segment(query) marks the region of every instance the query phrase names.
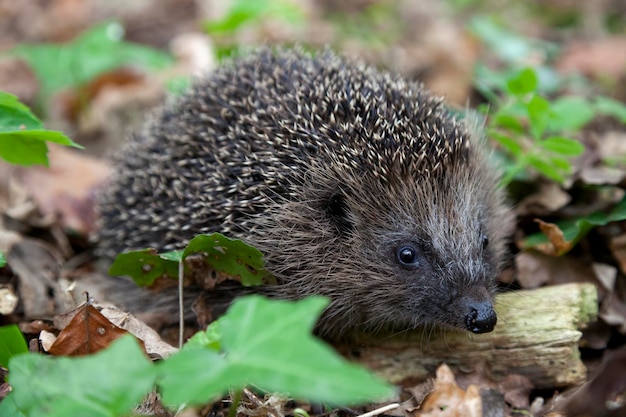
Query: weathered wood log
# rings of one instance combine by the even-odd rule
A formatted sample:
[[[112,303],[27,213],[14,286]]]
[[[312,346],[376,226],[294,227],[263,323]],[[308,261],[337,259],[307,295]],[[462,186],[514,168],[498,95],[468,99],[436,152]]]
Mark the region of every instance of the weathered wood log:
[[[478,363],[484,362],[489,377],[497,380],[512,374],[527,376],[536,388],[554,388],[570,386],[585,381],[586,369],[580,358],[579,344],[582,334],[580,330],[597,317],[597,299],[596,288],[590,284],[567,284],[537,289],[511,292],[498,295],[495,302],[499,321],[492,333],[475,335],[451,329],[434,332],[426,330],[417,330],[410,333],[391,337],[360,340],[359,348],[351,347],[348,357],[366,366],[392,383],[413,383],[434,375],[437,366],[443,361],[456,371],[474,369]]]

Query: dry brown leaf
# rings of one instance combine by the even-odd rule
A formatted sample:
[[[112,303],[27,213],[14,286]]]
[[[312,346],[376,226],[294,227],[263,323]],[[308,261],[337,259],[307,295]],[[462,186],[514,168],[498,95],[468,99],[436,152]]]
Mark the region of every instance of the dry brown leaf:
[[[610,77],[614,79],[618,79],[626,73],[626,36],[614,36],[592,41],[574,42],[570,44],[557,61],[555,66],[561,73],[569,73],[573,72],[595,77]]]
[[[20,179],[34,199],[42,213],[50,215],[59,215],[61,224],[66,228],[86,235],[95,229],[94,189],[104,181],[109,174],[110,168],[102,162],[64,147],[49,145],[49,153],[50,167],[28,167],[28,169],[21,169],[18,174]]]
[[[124,312],[112,306],[103,306],[101,310],[102,315],[116,325],[132,334],[143,342],[145,346],[145,351],[152,357],[157,357],[164,358],[169,356],[178,350],[169,344],[163,341],[156,331],[143,322],[139,320],[134,316],[126,312]]]
[[[18,304],[19,299],[15,292],[15,290],[11,284],[0,284],[0,315],[8,315],[13,313]]]
[[[91,305],[86,303],[71,312],[74,316],[68,324],[59,334],[56,341],[50,348],[48,352],[53,355],[58,355],[77,356],[95,353],[107,347],[115,340],[128,332],[116,326],[112,323]]]
[[[556,398],[552,403],[547,405],[545,410],[557,415],[564,415],[568,417],[585,417],[589,416],[600,417],[621,417],[626,415],[626,350],[606,353],[602,364],[591,379],[581,387],[566,393]]]
[[[588,282],[596,284],[596,277],[594,271],[589,263],[579,259],[568,256],[555,257],[532,251],[519,252],[515,257],[515,264],[518,272],[517,279],[520,285],[524,288],[534,288],[546,284],[559,284],[575,282]]]
[[[622,234],[614,237],[610,240],[609,247],[614,257],[618,263],[620,271],[624,274],[626,274],[626,234]]]
[[[565,240],[562,230],[555,224],[545,222],[539,219],[535,219],[535,222],[538,223],[541,230],[548,238],[550,240],[551,246],[545,245],[538,246],[536,249],[549,255],[559,256],[568,252],[572,247],[572,243]]]
[[[531,215],[535,216],[548,215],[560,209],[568,204],[571,200],[571,196],[561,188],[559,184],[552,182],[542,182],[537,191],[523,198],[521,202],[515,206],[515,213],[520,216]]]
[[[49,318],[66,308],[67,299],[59,282],[63,258],[53,246],[38,240],[27,238],[14,244],[7,254],[7,260],[13,272],[18,278],[18,293],[21,300],[26,318]]]
[[[471,385],[465,390],[461,389],[456,383],[454,375],[450,369],[446,364],[441,364],[436,372],[436,377],[433,390],[425,399],[420,406],[415,416],[420,417],[434,416],[441,417],[482,417],[482,400],[480,395],[479,388],[475,385]]]

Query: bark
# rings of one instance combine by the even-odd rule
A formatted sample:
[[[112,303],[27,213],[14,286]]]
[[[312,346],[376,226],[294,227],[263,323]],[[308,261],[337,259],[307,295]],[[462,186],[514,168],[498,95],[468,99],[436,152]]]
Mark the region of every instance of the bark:
[[[498,323],[492,333],[476,335],[452,329],[436,331],[422,329],[406,334],[389,337],[370,338],[359,341],[358,348],[350,347],[347,357],[361,363],[394,384],[413,383],[434,375],[434,371],[440,363],[445,362],[456,372],[471,371],[481,364],[488,376],[496,381],[513,374],[526,376],[537,389],[565,387],[583,382],[586,376],[586,369],[580,358],[579,347],[583,328],[597,317],[597,296],[595,287],[590,284],[567,284],[531,290],[516,291],[498,295],[496,299]]]

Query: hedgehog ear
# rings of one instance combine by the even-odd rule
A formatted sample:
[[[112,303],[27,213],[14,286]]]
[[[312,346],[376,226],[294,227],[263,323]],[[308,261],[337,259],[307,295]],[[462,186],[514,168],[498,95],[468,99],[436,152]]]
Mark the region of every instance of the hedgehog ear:
[[[344,196],[339,190],[329,197],[326,203],[326,210],[332,223],[335,225],[340,234],[346,234],[350,232],[354,229],[354,225],[350,217],[350,212]]]

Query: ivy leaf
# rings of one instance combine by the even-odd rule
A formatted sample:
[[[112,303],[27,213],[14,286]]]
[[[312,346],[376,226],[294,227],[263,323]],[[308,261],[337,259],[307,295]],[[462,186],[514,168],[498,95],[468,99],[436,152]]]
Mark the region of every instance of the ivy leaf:
[[[132,336],[125,336],[116,341],[108,348],[95,355],[74,358],[46,356],[39,354],[27,354],[14,357],[9,364],[9,382],[14,390],[3,401],[11,401],[17,410],[29,417],[60,417],[73,416],[108,417],[122,415],[129,412],[153,387],[155,379],[155,368],[141,350]]]
[[[393,388],[364,369],[348,362],[336,353],[326,344],[312,335],[312,329],[318,316],[328,303],[327,299],[312,297],[296,302],[266,299],[260,296],[248,296],[236,300],[220,322],[222,355],[218,354],[215,350],[198,348],[184,349],[159,365],[159,383],[165,402],[169,404],[180,404],[186,401],[198,404],[225,393],[230,389],[240,389],[249,384],[268,392],[279,392],[294,398],[317,402],[327,402],[335,404],[349,404],[380,400],[393,394]]]

